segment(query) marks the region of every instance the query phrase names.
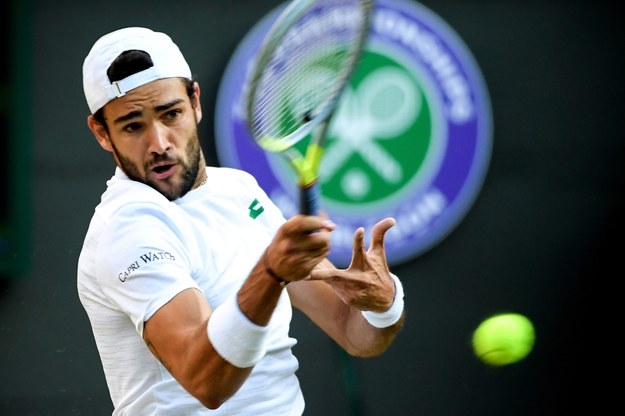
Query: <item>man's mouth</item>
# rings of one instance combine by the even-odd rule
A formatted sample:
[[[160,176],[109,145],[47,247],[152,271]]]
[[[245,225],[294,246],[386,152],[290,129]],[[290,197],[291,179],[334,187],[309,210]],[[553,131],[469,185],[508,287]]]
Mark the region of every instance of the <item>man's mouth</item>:
[[[152,168],[153,173],[154,172],[156,179],[162,180],[167,178],[173,174],[174,172],[175,164],[164,164],[162,165],[156,166]]]

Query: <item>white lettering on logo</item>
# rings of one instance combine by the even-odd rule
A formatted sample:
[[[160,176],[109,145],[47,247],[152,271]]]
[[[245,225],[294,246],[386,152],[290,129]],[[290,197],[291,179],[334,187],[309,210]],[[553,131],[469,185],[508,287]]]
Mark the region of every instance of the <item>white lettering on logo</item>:
[[[454,124],[461,124],[471,119],[474,115],[474,109],[467,81],[457,66],[435,36],[421,27],[415,22],[407,19],[397,12],[388,10],[381,10],[374,15],[373,28],[382,36],[386,36],[390,38],[419,55],[423,62],[428,65],[438,80],[448,101],[447,108],[447,115]]]

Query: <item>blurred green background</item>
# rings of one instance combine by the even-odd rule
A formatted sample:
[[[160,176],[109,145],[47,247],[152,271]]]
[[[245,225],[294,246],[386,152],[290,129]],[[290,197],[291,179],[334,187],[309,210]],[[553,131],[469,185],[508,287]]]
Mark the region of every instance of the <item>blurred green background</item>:
[[[467,44],[484,74],[491,98],[494,118],[494,145],[490,168],[480,195],[464,221],[440,244],[417,258],[395,268],[405,285],[408,318],[405,328],[387,354],[374,360],[355,360],[346,384],[342,357],[317,329],[296,313],[292,327],[301,368],[299,374],[307,402],[307,416],[402,415],[528,415],[605,414],[614,393],[605,375],[616,370],[618,343],[611,337],[619,330],[615,282],[619,280],[624,229],[625,79],[623,14],[617,4],[598,1],[430,0],[421,2],[445,20]],[[129,25],[148,26],[171,34],[184,51],[202,86],[203,118],[201,132],[210,164],[219,165],[212,140],[214,103],[223,70],[240,40],[260,18],[281,3],[276,0],[166,1],[4,0],[0,9],[4,57],[0,66],[0,186],[2,190],[0,217],[0,416],[48,415],[111,415],[112,408],[88,320],[78,301],[75,284],[76,263],[88,222],[114,166],[110,156],[100,149],[86,125],[87,108],[82,92],[81,63],[95,39],[110,30]],[[471,331],[489,314],[507,310],[521,312],[534,321],[537,333],[536,348],[525,361],[502,368],[486,367],[473,356],[470,345]]]

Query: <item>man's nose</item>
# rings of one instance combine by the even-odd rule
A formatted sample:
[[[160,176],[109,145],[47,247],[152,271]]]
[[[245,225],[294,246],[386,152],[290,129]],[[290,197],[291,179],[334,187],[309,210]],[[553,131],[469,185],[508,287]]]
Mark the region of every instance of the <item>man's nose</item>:
[[[167,127],[159,123],[154,123],[149,127],[147,132],[148,136],[149,142],[148,152],[153,153],[160,154],[164,153],[171,148],[171,143],[168,137],[168,131]]]

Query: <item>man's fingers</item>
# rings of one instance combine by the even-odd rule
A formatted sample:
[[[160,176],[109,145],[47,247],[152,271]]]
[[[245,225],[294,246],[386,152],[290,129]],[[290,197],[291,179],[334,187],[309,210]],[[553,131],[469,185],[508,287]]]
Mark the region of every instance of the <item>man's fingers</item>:
[[[311,272],[310,276],[305,279],[306,280],[321,280],[325,281],[330,280],[334,280],[334,276],[336,276],[337,272],[336,270],[326,269],[315,269]]]
[[[384,248],[384,240],[386,232],[396,224],[396,220],[392,217],[388,217],[375,224],[372,233],[370,248],[370,250],[379,250]]]
[[[315,280],[333,282],[338,282],[349,283],[358,282],[351,275],[344,270],[330,269],[314,269],[309,276],[304,280]]]
[[[356,253],[360,252],[363,253],[365,252],[364,231],[364,227],[360,227],[354,232],[353,245],[353,252]]]

